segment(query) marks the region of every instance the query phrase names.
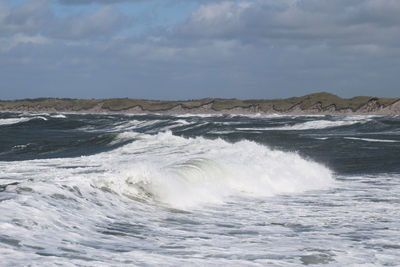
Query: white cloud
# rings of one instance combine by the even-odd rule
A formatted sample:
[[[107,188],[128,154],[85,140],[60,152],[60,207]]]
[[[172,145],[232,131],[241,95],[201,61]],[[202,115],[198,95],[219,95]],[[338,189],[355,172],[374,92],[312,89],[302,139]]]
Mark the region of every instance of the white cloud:
[[[30,45],[46,45],[52,43],[51,39],[45,37],[41,35],[28,35],[19,33],[14,35],[0,38],[0,51],[5,52],[9,51],[10,50],[19,45],[27,44]]]
[[[345,1],[311,0],[296,1],[292,0],[279,1],[269,0],[259,0],[248,2],[237,2],[227,1],[219,3],[203,4],[199,9],[195,11],[187,22],[181,25],[178,33],[194,40],[207,38],[224,39],[234,39],[246,43],[258,44],[312,46],[317,43],[329,45],[333,47],[352,44],[363,45],[373,44],[378,45],[398,45],[400,41],[400,1],[388,0],[389,1],[375,0],[362,1],[352,0]]]

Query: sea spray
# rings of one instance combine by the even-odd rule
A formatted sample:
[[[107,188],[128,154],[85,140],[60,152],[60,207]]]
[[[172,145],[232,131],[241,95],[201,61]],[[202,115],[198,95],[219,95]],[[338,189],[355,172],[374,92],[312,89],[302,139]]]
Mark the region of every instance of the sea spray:
[[[230,196],[241,195],[249,195],[259,197],[271,196],[284,193],[296,193],[308,190],[324,188],[330,186],[333,181],[331,171],[322,165],[305,159],[295,153],[285,152],[272,150],[265,146],[249,141],[242,141],[235,143],[229,143],[220,139],[211,140],[200,137],[194,138],[185,138],[172,135],[170,131],[153,135],[143,135],[124,133],[119,137],[125,140],[130,135],[135,141],[111,152],[113,160],[104,162],[109,172],[107,176],[95,182],[100,187],[106,186],[115,192],[133,197],[146,197],[171,206],[175,208],[188,208],[204,204],[221,203]]]
[[[78,188],[88,183],[94,188],[115,193],[122,197],[127,196],[133,199],[160,203],[176,208],[186,209],[207,204],[215,204],[222,203],[232,196],[243,195],[259,197],[266,197],[280,194],[305,192],[303,191],[330,187],[333,181],[331,170],[319,164],[303,158],[296,153],[273,150],[263,145],[250,141],[243,141],[232,143],[219,139],[210,140],[202,137],[190,138],[175,136],[170,132],[165,132],[153,135],[126,132],[116,136],[114,142],[120,140],[131,141],[120,148],[90,156],[66,159],[51,159],[27,161],[7,164],[3,170],[7,173],[11,173],[15,170],[28,172],[31,179],[45,181],[51,184],[58,183]],[[56,194],[62,194],[57,190]]]

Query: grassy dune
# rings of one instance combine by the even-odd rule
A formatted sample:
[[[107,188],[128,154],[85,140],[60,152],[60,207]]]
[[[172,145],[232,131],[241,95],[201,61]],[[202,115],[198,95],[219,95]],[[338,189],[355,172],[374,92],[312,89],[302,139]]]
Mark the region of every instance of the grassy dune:
[[[295,108],[305,111],[310,110],[317,110],[322,111],[332,107],[337,111],[345,109],[355,111],[372,102],[378,107],[386,107],[400,100],[399,98],[379,98],[364,96],[360,96],[348,99],[341,98],[329,93],[323,92],[303,96],[284,99],[263,100],[259,99],[249,100],[208,98],[196,100],[180,101],[161,101],[121,98],[97,100],[79,99],[70,99],[48,98],[28,99],[8,101],[0,101],[0,110],[6,111],[60,111],[85,112],[96,111],[123,112],[135,107],[150,112],[159,112],[168,111],[174,108],[188,111],[202,108],[206,110],[220,112],[240,108],[260,112],[289,112]]]

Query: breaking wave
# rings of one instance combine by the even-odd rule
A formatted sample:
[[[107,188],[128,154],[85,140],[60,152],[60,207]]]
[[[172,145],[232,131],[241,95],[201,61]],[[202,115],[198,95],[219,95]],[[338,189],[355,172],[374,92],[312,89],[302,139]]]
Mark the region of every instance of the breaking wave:
[[[344,139],[352,140],[356,140],[368,142],[374,142],[391,143],[396,143],[400,141],[395,140],[381,139],[365,138],[349,137],[344,137]]]
[[[54,159],[19,162],[10,170],[13,165],[8,165],[4,171],[9,172],[21,171],[21,167],[40,170],[40,176],[36,179],[44,179],[52,183],[58,183],[53,177],[60,177],[61,181],[72,183],[69,187],[76,187],[83,191],[80,184],[83,181],[91,183],[90,187],[131,199],[161,204],[180,209],[188,209],[202,205],[223,203],[231,197],[240,196],[269,197],[279,194],[297,193],[309,190],[325,188],[333,182],[331,171],[327,168],[321,165],[303,158],[299,154],[272,150],[262,145],[249,141],[242,141],[235,143],[229,143],[220,139],[210,140],[201,137],[193,138],[177,137],[168,132],[154,135],[131,133],[123,133],[117,136],[117,140],[131,138],[132,142],[112,151],[84,157],[67,159]]]
[[[264,131],[273,130],[285,130],[289,131],[294,130],[304,130],[321,129],[337,127],[346,126],[352,125],[360,123],[364,123],[368,121],[370,119],[360,119],[356,120],[340,120],[336,121],[324,120],[319,120],[309,121],[292,125],[287,125],[279,127],[275,127],[255,128],[235,128],[238,130],[245,130],[243,131],[253,130],[260,131],[260,130]]]
[[[169,115],[89,115],[68,114],[62,117],[55,113],[43,114],[2,114],[1,119],[27,118],[33,120],[0,127],[0,229],[0,257],[4,266],[45,265],[172,265],[291,265],[311,264],[350,265],[395,265],[398,261],[398,248],[399,232],[393,231],[397,226],[399,210],[399,160],[395,153],[399,150],[399,119],[391,117],[374,118],[363,116],[326,116],[322,118],[294,117],[248,118],[243,116],[191,117],[177,117]],[[235,131],[236,127],[312,127],[310,120],[316,120],[314,127],[322,127],[343,122],[354,125],[315,131]],[[329,168],[310,159],[328,163]]]
[[[0,125],[11,125],[25,122],[36,119],[42,120],[46,120],[48,119],[42,116],[37,116],[35,117],[28,117],[12,118],[0,119]]]

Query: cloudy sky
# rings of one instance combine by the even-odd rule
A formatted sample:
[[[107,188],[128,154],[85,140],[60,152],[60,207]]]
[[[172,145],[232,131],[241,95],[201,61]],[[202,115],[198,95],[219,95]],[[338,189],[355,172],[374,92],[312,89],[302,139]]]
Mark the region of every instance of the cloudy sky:
[[[40,97],[102,98],[115,97],[126,97],[152,99],[187,99],[209,97],[240,98],[276,98],[302,95],[314,92],[325,91],[345,97],[360,95],[386,96],[391,97],[400,96],[400,0],[394,0],[216,0],[0,0],[0,99],[10,99]]]

